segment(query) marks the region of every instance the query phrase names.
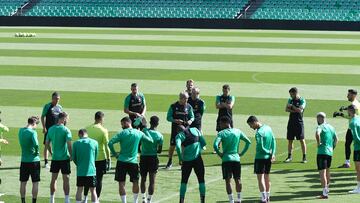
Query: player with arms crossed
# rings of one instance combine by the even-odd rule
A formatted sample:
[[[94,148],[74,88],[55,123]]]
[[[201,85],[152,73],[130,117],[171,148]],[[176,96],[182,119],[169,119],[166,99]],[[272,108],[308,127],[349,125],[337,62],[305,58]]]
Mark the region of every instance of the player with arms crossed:
[[[145,126],[141,125],[134,125],[135,121],[138,119],[142,120],[144,118],[146,111],[146,101],[144,95],[138,91],[138,87],[137,83],[132,83],[131,86],[131,93],[125,98],[124,107],[124,113],[128,114],[132,122],[132,126],[137,129],[141,129]]]

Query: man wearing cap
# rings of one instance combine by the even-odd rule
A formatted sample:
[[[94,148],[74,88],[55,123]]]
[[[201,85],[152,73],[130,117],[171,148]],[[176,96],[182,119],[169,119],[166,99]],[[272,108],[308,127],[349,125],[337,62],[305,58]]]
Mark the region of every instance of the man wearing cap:
[[[351,150],[351,146],[353,139],[350,128],[347,129],[345,140],[345,163],[342,165],[338,167],[341,168],[350,168],[350,162]],[[355,114],[358,115],[359,115],[359,113],[358,109],[360,109],[360,104],[356,97],[357,95],[357,90],[351,89],[348,90],[347,98],[350,103],[355,106]],[[347,109],[346,107],[342,106],[339,110],[339,112],[334,112],[333,117],[340,116],[344,118],[349,119],[349,123],[350,121],[350,117],[346,114],[343,113],[343,111]]]
[[[146,110],[146,101],[144,96],[142,93],[138,92],[138,87],[137,83],[132,83],[131,86],[131,93],[125,98],[124,105],[124,112],[129,115],[130,118],[132,122],[132,126],[136,129],[141,129],[145,126],[139,125],[135,126],[134,123],[136,119],[140,119],[140,120],[145,116]]]
[[[324,112],[320,112],[316,115],[318,126],[316,130],[315,136],[317,141],[317,167],[319,171],[321,185],[323,189],[322,195],[317,198],[321,199],[328,199],[330,179],[330,170],[334,147],[335,149],[338,139],[334,127],[327,123],[325,119],[326,119],[326,115]]]

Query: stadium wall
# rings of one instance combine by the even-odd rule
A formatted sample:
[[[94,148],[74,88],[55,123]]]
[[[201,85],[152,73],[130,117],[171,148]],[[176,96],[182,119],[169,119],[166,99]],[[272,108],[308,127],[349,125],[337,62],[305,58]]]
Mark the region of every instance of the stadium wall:
[[[53,26],[76,27],[125,27],[148,28],[204,28],[213,29],[275,29],[298,30],[328,30],[351,31],[360,31],[360,22],[336,21],[309,21],[273,20],[263,20],[241,19],[177,19],[155,18],[104,18],[82,17],[41,17],[7,16],[0,16],[0,26]]]

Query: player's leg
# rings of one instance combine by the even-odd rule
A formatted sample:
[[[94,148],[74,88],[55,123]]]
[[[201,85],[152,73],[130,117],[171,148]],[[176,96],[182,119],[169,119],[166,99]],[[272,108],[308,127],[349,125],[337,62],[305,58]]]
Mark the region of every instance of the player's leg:
[[[99,199],[101,194],[102,188],[103,175],[106,173],[106,160],[102,160],[104,161],[100,161],[96,162],[96,190],[97,198]]]
[[[91,199],[91,200],[93,203],[97,203],[98,202],[98,198],[97,193],[95,187],[90,187]]]
[[[172,166],[172,158],[174,153],[175,147],[175,136],[173,139],[173,135],[170,142],[170,145],[168,153],[168,160],[167,164],[165,168],[168,169],[170,169]]]
[[[125,183],[125,182],[126,181],[120,181],[122,182],[118,182],[119,188],[119,194],[121,198],[122,202],[122,203],[126,203],[127,202],[126,199]]]
[[[56,184],[58,176],[58,173],[52,173],[50,185],[50,203],[56,202],[55,201],[55,196],[56,188]]]
[[[287,163],[292,161],[292,157],[293,143],[293,139],[288,139],[288,156],[284,162]]]
[[[271,187],[270,174],[266,174],[265,172],[264,177],[265,187],[266,197],[266,201],[269,202],[270,200],[270,193]]]
[[[84,197],[83,202],[86,203],[87,203],[88,199],[88,197],[89,187],[86,187],[85,185],[84,189],[84,193],[83,191]]]
[[[305,139],[300,139],[300,142],[303,155],[302,162],[303,163],[307,163],[306,153],[307,149]]]
[[[148,188],[147,203],[151,203],[153,194],[154,194],[155,186],[156,173],[155,172],[153,173],[149,173],[149,184]]]
[[[350,129],[348,129],[346,133],[345,142],[345,163],[341,166],[338,168],[350,168],[350,162],[351,150],[351,146],[353,139],[353,137]]]
[[[26,191],[26,187],[27,181],[23,182],[21,182],[20,185],[20,190],[21,202],[24,203],[25,203]]]
[[[201,203],[205,203],[205,197],[206,191],[204,175],[205,175],[205,170],[203,161],[201,155],[197,160],[195,165],[194,166],[194,170],[198,180],[199,185],[200,201]]]
[[[267,201],[266,200],[266,194],[265,187],[266,189],[265,183],[264,174],[257,174],[258,186],[260,194],[261,200],[263,202]]]
[[[32,185],[32,203],[36,203],[37,199],[38,193],[39,182],[33,182]]]
[[[126,195],[125,186],[126,176],[125,163],[120,161],[117,161],[115,171],[115,176],[114,180],[118,182],[119,189],[119,193],[122,203],[126,203]]]
[[[183,203],[185,198],[185,194],[186,194],[188,180],[192,170],[193,166],[192,162],[190,161],[185,161],[182,163],[181,170],[181,177],[180,194],[180,203]]]
[[[233,203],[234,201],[233,195],[232,192],[231,183],[232,173],[231,166],[231,162],[223,162],[222,165],[222,171],[223,179],[225,180],[225,184],[226,190],[229,200],[230,203]]]
[[[63,184],[63,189],[65,197],[65,203],[69,203],[70,201],[69,192],[70,194],[70,183],[69,178],[70,180],[70,175],[68,174],[62,174]]]
[[[76,198],[76,203],[81,203],[82,201],[82,195],[84,187],[80,186],[77,187]]]
[[[50,169],[50,166],[48,162],[48,150],[46,146],[45,145],[46,140],[47,132],[44,134],[44,142],[43,140],[44,148],[43,152],[44,162],[44,168],[49,169]]]
[[[242,183],[241,182],[241,166],[240,162],[232,162],[232,172],[236,187],[237,195],[237,202],[241,202]]]
[[[140,164],[139,162],[140,170],[140,176],[141,178],[140,183],[140,187],[142,202],[146,202],[146,181],[148,172],[147,167],[148,169],[148,163],[146,161],[147,158],[144,156],[140,156]]]
[[[131,181],[133,185],[132,188],[133,195],[134,201],[132,202],[137,203],[138,201],[139,187],[139,169],[138,164],[128,164],[127,168],[127,172],[130,176],[130,183]]]

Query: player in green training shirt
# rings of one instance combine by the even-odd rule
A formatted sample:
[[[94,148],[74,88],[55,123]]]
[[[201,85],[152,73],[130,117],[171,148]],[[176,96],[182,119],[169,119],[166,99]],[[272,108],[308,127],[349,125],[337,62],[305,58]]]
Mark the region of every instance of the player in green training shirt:
[[[274,160],[275,162],[276,145],[276,141],[271,128],[270,127],[259,122],[259,120],[254,116],[250,116],[247,121],[248,124],[252,129],[256,130],[255,138],[256,140],[256,152],[254,164],[254,173],[257,174],[258,185],[260,193],[261,201],[265,203],[270,201],[270,185],[271,187],[270,179],[270,175],[271,165]]]
[[[347,109],[349,117],[351,118],[350,122],[349,127],[351,131],[353,136],[354,148],[354,153],[353,158],[356,170],[357,176],[357,187],[351,191],[349,191],[350,193],[355,194],[360,194],[360,117],[356,115],[356,106],[352,105],[350,105]]]
[[[36,128],[39,123],[39,118],[34,116],[28,118],[27,126],[19,129],[18,137],[21,149],[21,154],[20,177],[20,189],[21,203],[25,203],[26,189],[26,185],[28,180],[31,175],[32,183],[32,203],[36,203],[37,199],[38,191],[38,187],[40,180],[40,166],[39,145],[37,135]]]
[[[226,189],[229,199],[229,203],[234,203],[232,192],[231,183],[231,178],[233,177],[235,181],[237,194],[237,201],[241,203],[241,192],[242,188],[241,179],[241,170],[240,157],[244,155],[250,146],[251,142],[247,137],[241,130],[237,129],[231,127],[231,120],[228,116],[224,116],[220,118],[220,127],[221,131],[218,133],[213,145],[215,151],[222,159],[222,168],[223,178],[226,183]],[[245,142],[245,146],[239,155],[239,145],[241,139]],[[219,146],[220,142],[222,145],[222,152],[219,151]]]
[[[68,119],[68,114],[65,112],[63,112],[58,115],[58,120],[57,124],[52,126],[48,131],[46,139],[46,147],[52,155],[52,159],[50,169],[52,176],[50,186],[50,203],[54,203],[55,199],[56,183],[59,171],[61,170],[62,174],[63,182],[63,188],[65,196],[65,203],[69,203],[70,201],[69,193],[70,191],[69,179],[71,171],[70,163],[72,151],[72,146],[71,139],[72,141],[72,136],[71,132],[65,125]]]
[[[128,116],[121,119],[121,123],[123,130],[112,137],[108,145],[113,156],[117,157],[117,162],[115,174],[115,179],[119,184],[119,192],[122,202],[126,203],[126,195],[125,188],[126,174],[129,174],[130,180],[133,184],[134,202],[138,203],[139,183],[138,185],[139,173],[137,156],[138,148],[140,141],[145,140],[152,143],[153,141],[152,137],[151,137],[136,129],[133,129],[131,125],[131,120]],[[115,153],[114,144],[120,143],[120,153]]]
[[[149,129],[145,127],[143,130],[144,133],[152,137],[153,143],[146,141],[141,141],[141,147],[140,166],[141,182],[140,186],[142,195],[142,201],[143,203],[147,201],[147,203],[151,203],[154,192],[155,186],[155,180],[158,168],[159,162],[157,154],[161,154],[163,143],[163,135],[159,132],[156,129],[159,123],[159,118],[156,116],[152,116],[150,119],[150,127]],[[149,174],[149,182],[147,200],[145,195],[146,189],[146,182],[147,174]]]
[[[96,140],[89,138],[86,129],[81,129],[78,133],[79,139],[73,143],[72,151],[72,155],[73,161],[77,167],[77,182],[76,203],[82,203],[82,194],[84,187],[89,187],[91,194],[91,201],[94,203],[98,203],[98,198],[95,190],[96,184],[96,172],[95,161],[98,154],[98,143]]]
[[[196,127],[186,128],[180,125],[181,131],[176,137],[176,148],[180,163],[182,166],[181,168],[182,174],[180,190],[180,203],[184,203],[188,180],[193,168],[199,182],[200,202],[205,203],[205,192],[206,192],[204,175],[205,173],[204,164],[201,155],[201,151],[206,145],[205,139],[203,138],[202,134]]]
[[[44,137],[44,141],[43,144],[45,145],[46,139],[48,132],[49,128],[56,124],[57,123],[58,115],[63,111],[62,107],[59,103],[60,99],[60,95],[57,91],[52,93],[52,98],[51,102],[47,103],[43,108],[41,116],[41,121],[43,128]],[[46,148],[47,147],[44,147],[44,161],[45,163],[44,168],[50,169],[50,167],[48,163],[48,152]]]
[[[99,199],[100,197],[102,188],[102,184],[103,176],[106,172],[110,170],[111,166],[110,157],[110,150],[108,146],[109,139],[108,136],[108,131],[107,129],[103,127],[104,117],[104,113],[100,111],[99,111],[95,113],[95,123],[87,127],[86,128],[88,136],[98,142],[98,150],[99,152],[95,162],[96,170],[96,192]],[[89,188],[85,186],[84,191],[84,202],[87,202],[87,196]]]
[[[320,112],[316,115],[318,126],[315,135],[317,142],[318,149],[317,150],[317,165],[319,172],[321,184],[323,189],[323,193],[317,198],[322,199],[328,199],[329,188],[330,180],[330,169],[332,160],[333,152],[338,140],[335,130],[331,125],[326,122],[326,115],[324,112]]]

